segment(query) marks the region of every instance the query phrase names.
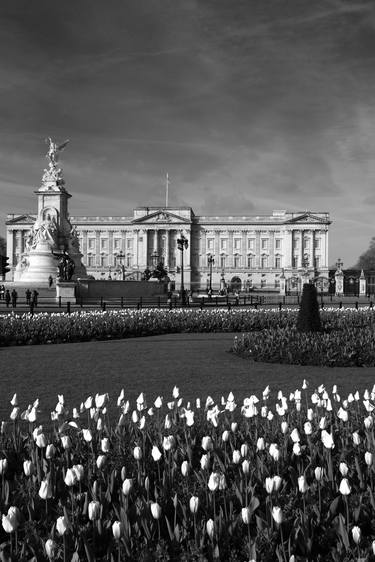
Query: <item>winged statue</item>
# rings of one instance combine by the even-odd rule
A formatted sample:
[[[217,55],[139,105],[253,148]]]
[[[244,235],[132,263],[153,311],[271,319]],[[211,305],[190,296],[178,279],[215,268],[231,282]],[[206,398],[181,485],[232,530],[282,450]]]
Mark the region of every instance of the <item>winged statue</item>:
[[[56,165],[59,158],[59,153],[66,147],[69,142],[69,138],[61,144],[59,145],[51,139],[51,137],[46,138],[46,143],[49,144],[49,148],[46,157],[49,158],[50,162],[52,165]]]

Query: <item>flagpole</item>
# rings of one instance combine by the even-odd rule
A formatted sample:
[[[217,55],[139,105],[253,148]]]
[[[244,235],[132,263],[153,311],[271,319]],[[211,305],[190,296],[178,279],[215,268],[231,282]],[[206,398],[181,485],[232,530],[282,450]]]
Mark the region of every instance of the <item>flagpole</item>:
[[[169,182],[169,177],[167,172],[166,177],[166,208],[168,208],[168,198]]]

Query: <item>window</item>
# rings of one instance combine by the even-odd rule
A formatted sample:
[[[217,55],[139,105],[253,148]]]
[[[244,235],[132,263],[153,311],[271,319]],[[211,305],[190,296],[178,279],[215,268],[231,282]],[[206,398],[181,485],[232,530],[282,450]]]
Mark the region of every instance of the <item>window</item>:
[[[226,267],[226,258],[225,256],[221,256],[220,259],[220,266],[222,269]]]
[[[241,239],[237,238],[235,238],[233,243],[234,245],[234,250],[240,250],[241,248]]]
[[[254,250],[255,246],[255,239],[251,238],[252,239],[248,239],[248,249],[250,250]]]
[[[261,279],[261,288],[264,288],[266,285],[266,281],[265,279]]]
[[[108,239],[104,238],[100,239],[100,247],[102,251],[106,251],[108,248]]]
[[[279,279],[275,279],[275,288],[279,288],[280,286],[280,281]]]
[[[114,240],[114,250],[120,250],[121,246],[121,239],[117,238],[115,239]]]
[[[280,250],[281,248],[281,239],[275,239],[275,248],[276,250]]]
[[[304,239],[304,249],[309,249],[310,245],[310,239],[306,237]]]
[[[90,250],[94,250],[95,248],[95,242],[96,242],[94,238],[89,238],[88,241],[88,249]]]
[[[88,256],[88,267],[94,267],[95,265],[95,257],[93,256]]]
[[[214,239],[207,239],[207,249],[210,250],[214,250]]]
[[[279,269],[280,267],[281,269],[281,258],[278,256],[276,256],[275,259],[275,268]]]
[[[250,254],[247,258],[247,267],[250,268],[254,268],[255,266],[255,256],[251,255]]]
[[[236,255],[235,257],[234,255],[234,268],[240,268],[241,266],[241,260],[240,256]]]
[[[262,256],[261,261],[261,267],[263,268],[267,268],[268,266],[268,256]]]
[[[220,248],[222,251],[226,251],[227,249],[227,239],[221,239],[220,242]]]
[[[133,248],[133,240],[131,239],[127,239],[126,242],[126,247],[129,251],[130,250]]]
[[[293,262],[292,264],[293,268],[297,268],[298,266],[298,258],[297,256],[293,256]]]
[[[314,248],[316,249],[320,249],[320,238],[315,238],[314,243]]]
[[[261,242],[261,249],[263,250],[267,250],[268,248],[268,239],[262,239]]]
[[[131,267],[132,265],[132,257],[131,255],[127,255],[126,260],[126,265],[127,267]]]
[[[314,261],[314,265],[316,269],[319,269],[320,265],[320,257],[318,256],[316,256]]]

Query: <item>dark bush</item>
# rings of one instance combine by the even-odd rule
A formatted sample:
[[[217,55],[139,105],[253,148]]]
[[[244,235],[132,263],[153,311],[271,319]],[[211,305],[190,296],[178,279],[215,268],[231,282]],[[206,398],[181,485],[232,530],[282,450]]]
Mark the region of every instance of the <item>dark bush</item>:
[[[317,332],[321,331],[321,325],[319,307],[317,296],[317,291],[314,285],[305,283],[303,286],[303,291],[296,327],[299,332]]]

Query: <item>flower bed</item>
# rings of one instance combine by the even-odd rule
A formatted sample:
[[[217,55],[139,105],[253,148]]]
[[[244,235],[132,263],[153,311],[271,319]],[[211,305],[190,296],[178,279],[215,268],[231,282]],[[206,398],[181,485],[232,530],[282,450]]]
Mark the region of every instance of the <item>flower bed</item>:
[[[257,361],[276,363],[338,367],[359,366],[375,366],[375,337],[374,314],[372,310],[336,310],[326,310],[321,316],[323,328],[322,332],[298,332],[294,326],[276,326],[259,331],[252,331],[235,338],[232,351],[240,356]]]
[[[231,393],[217,405],[209,396],[204,402],[185,403],[176,386],[169,400],[159,397],[148,405],[142,393],[131,408],[122,391],[117,401],[119,418],[113,425],[108,418],[108,394],[87,398],[79,408],[70,411],[60,395],[49,427],[38,426],[38,400],[23,411],[14,395],[9,422],[3,423],[0,438],[0,506],[2,517],[0,536],[1,558],[9,560],[212,560],[241,561],[308,560],[325,561],[374,560],[375,544],[374,456],[375,452],[374,413],[375,388],[361,396],[357,392],[341,398],[335,386],[330,393],[322,386],[308,394],[306,382],[287,397],[279,393],[272,397],[268,386],[259,398],[251,394],[239,407]]]

